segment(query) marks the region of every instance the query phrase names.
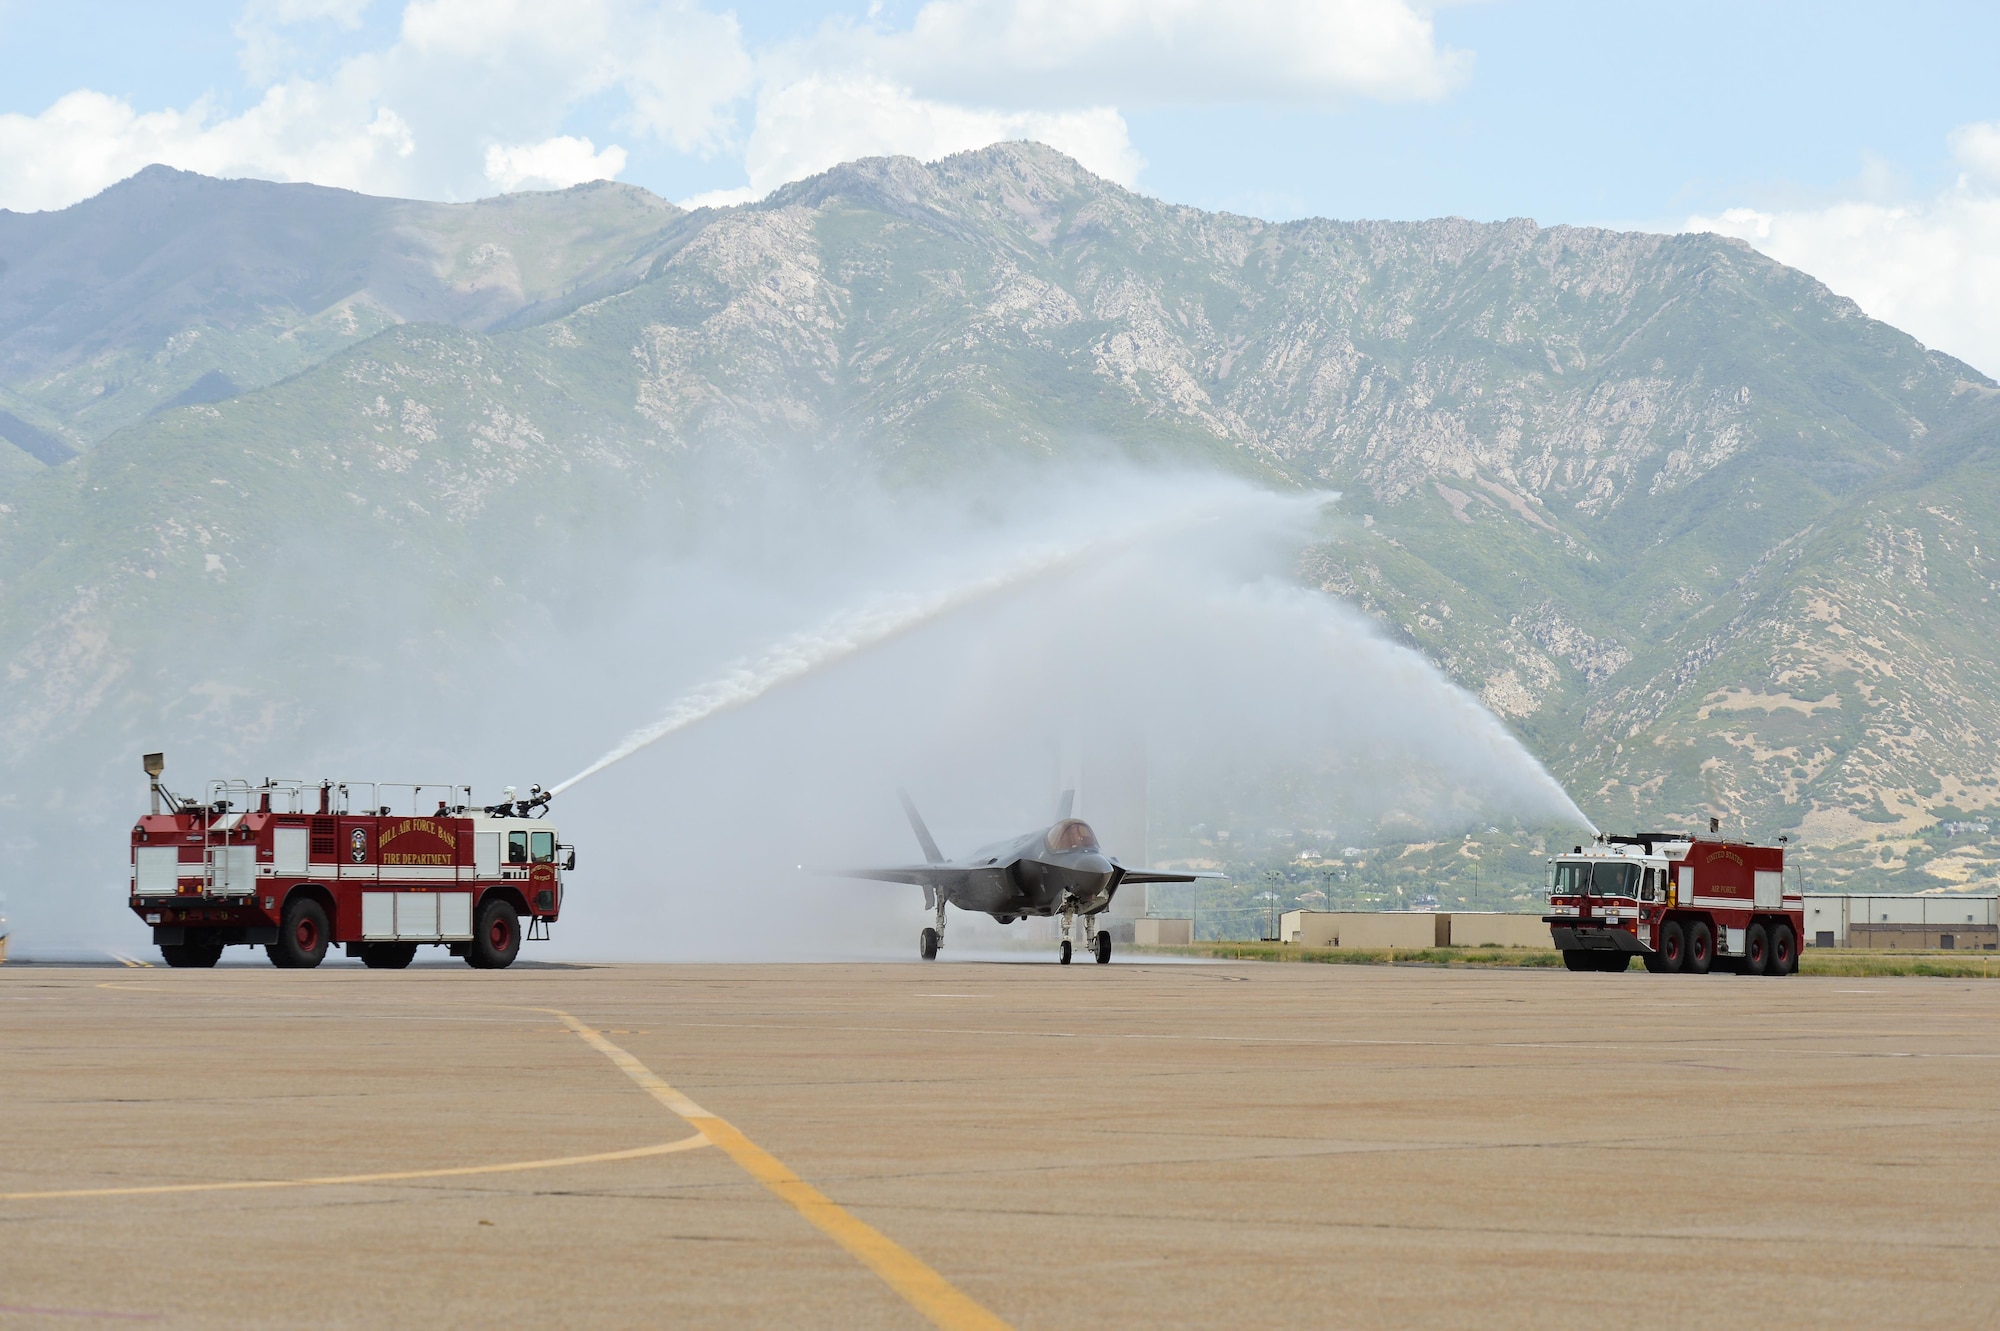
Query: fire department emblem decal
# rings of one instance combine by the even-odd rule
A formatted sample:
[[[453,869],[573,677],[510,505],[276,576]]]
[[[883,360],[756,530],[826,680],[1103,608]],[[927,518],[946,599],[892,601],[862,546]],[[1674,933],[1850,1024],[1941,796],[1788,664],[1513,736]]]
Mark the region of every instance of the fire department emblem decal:
[[[350,855],[353,862],[357,864],[364,863],[367,858],[367,833],[365,829],[357,827],[352,831],[350,839],[351,845]]]

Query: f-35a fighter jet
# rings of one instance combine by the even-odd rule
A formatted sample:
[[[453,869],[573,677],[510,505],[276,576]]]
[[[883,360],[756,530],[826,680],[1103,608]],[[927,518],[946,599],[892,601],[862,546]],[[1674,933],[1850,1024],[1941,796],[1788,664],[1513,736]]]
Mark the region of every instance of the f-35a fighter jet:
[[[1061,964],[1071,963],[1076,922],[1083,921],[1082,935],[1100,965],[1110,962],[1111,934],[1096,929],[1097,916],[1109,908],[1120,885],[1137,883],[1184,882],[1221,875],[1129,868],[1104,854],[1090,825],[1071,816],[1075,791],[1063,792],[1054,824],[979,849],[963,862],[944,858],[907,793],[898,793],[927,862],[923,865],[847,870],[841,876],[913,884],[923,889],[926,908],[935,910],[935,927],[925,927],[920,936],[920,956],[933,961],[943,944],[947,904],[985,913],[1004,925],[1026,916],[1062,916]]]

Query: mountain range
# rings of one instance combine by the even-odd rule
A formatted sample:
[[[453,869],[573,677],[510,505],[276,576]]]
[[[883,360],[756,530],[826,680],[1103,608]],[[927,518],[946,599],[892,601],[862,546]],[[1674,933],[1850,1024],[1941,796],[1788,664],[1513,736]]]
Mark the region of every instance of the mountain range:
[[[899,485],[995,461],[1108,448],[1343,492],[1341,528],[1301,558],[1300,576],[1357,604],[1498,712],[1601,826],[1683,826],[1713,813],[1738,831],[1798,839],[1817,883],[1899,891],[2000,881],[2000,609],[2000,386],[1877,320],[1811,278],[1726,238],[1461,220],[1278,223],[1175,206],[1106,183],[1050,148],[1014,142],[925,164],[902,158],[854,161],[741,208],[689,211],[617,183],[450,205],[378,199],[313,186],[213,180],[156,166],[61,213],[0,215],[0,647],[14,808],[53,798],[33,776],[71,764],[80,783],[155,714],[224,715],[264,736],[305,724],[292,677],[219,680],[202,663],[251,635],[319,642],[354,606],[335,597],[273,610],[272,576],[364,536],[378,593],[430,597],[472,635],[462,659],[508,648],[504,625],[535,568],[719,465],[752,470],[828,453]],[[440,668],[414,639],[342,667],[379,673]]]

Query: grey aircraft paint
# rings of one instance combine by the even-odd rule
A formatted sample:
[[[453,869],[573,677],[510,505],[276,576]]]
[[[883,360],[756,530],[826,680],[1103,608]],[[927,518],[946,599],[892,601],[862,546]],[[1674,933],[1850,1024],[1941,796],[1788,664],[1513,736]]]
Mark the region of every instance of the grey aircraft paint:
[[[898,793],[927,863],[923,865],[841,870],[841,876],[916,885],[923,890],[926,908],[935,910],[936,926],[922,931],[919,955],[933,960],[943,941],[946,905],[981,912],[1006,925],[1026,916],[1061,916],[1065,924],[1059,959],[1066,965],[1071,959],[1073,922],[1083,920],[1085,940],[1101,964],[1110,960],[1110,934],[1096,930],[1096,917],[1109,908],[1119,887],[1128,883],[1185,882],[1221,875],[1126,867],[1105,854],[1089,824],[1071,816],[1075,791],[1063,792],[1054,824],[979,848],[963,862],[945,859],[906,792]]]

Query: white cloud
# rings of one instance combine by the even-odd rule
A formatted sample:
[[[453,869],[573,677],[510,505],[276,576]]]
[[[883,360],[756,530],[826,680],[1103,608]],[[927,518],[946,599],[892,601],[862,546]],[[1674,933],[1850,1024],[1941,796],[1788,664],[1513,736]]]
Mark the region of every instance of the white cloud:
[[[746,151],[750,197],[856,157],[901,154],[928,160],[1010,139],[1035,139],[1077,158],[1086,168],[1130,186],[1143,163],[1132,149],[1124,119],[1107,106],[1060,112],[1007,112],[977,109],[922,99],[888,81],[863,77],[825,78],[814,75],[765,92],[759,96],[755,126]]]
[[[2000,122],[1977,122],[1958,127],[1948,138],[1955,158],[1969,177],[2000,185]]]
[[[625,150],[562,147],[564,122],[580,104],[608,94],[625,108],[620,127],[691,152],[714,152],[728,145],[734,130],[733,106],[753,91],[754,67],[732,16],[710,13],[688,0],[572,0],[560,5],[513,0],[410,0],[394,43],[343,60],[326,78],[271,81],[251,109],[230,117],[204,98],[183,109],[139,111],[123,100],[86,90],[69,93],[39,115],[0,114],[0,207],[27,209],[64,207],[154,162],[217,175],[312,181],[375,193],[459,199],[488,193],[501,178],[552,183],[582,170],[593,178],[624,169]],[[366,8],[362,0],[266,0],[238,24],[247,62],[283,53],[282,25],[305,20],[346,25]]]
[[[750,92],[754,70],[733,16],[712,14],[687,0],[578,0],[555,4],[542,0],[411,0],[403,14],[400,46],[412,60],[494,84],[506,98],[555,95],[566,107],[602,93],[617,93],[627,107],[620,123],[689,151],[711,151],[726,142],[733,122],[729,106]]]
[[[138,113],[125,101],[89,90],[68,93],[39,116],[0,115],[0,206],[28,210],[63,207],[155,162],[219,176],[259,176],[365,189],[391,176],[416,147],[409,127],[389,108],[347,107],[336,93],[318,84],[287,84],[270,89],[256,107],[234,118],[215,117],[203,101],[187,109]]]
[[[745,156],[747,187],[702,195],[689,205],[736,203],[856,156],[905,154],[926,160],[1008,139],[1033,138],[1074,156],[1089,170],[1130,186],[1143,165],[1117,104],[1198,104],[1232,100],[1323,104],[1353,95],[1403,99],[1438,97],[1465,76],[1468,58],[1438,49],[1430,19],[1404,0],[931,0],[902,31],[831,21],[809,39],[767,54]]]
[[[692,211],[704,207],[725,208],[755,202],[763,197],[768,191],[761,192],[753,187],[740,187],[707,191],[679,201],[679,206]]]
[[[2000,123],[1965,125],[1951,135],[1952,147],[1963,173],[1954,185],[1929,199],[1898,204],[1854,200],[1822,208],[1768,212],[1739,207],[1712,217],[1690,217],[1688,228],[1736,236],[1781,262],[1812,274],[1871,314],[1968,363],[1990,376],[2000,377]]]
[[[1439,50],[1429,15],[1406,0],[930,0],[903,34],[828,29],[827,40],[844,43],[902,77],[927,96],[1072,105],[1103,101],[1164,104],[1234,101],[1323,103],[1350,95],[1392,99],[1433,99],[1452,89],[1468,72],[1469,56]]]
[[[533,144],[487,147],[485,162],[485,178],[504,193],[526,188],[561,189],[583,182],[615,178],[624,168],[627,158],[626,150],[613,144],[599,154],[588,138],[558,136]]]
[[[1120,107],[1241,101],[1324,104],[1353,96],[1395,99],[1440,97],[1466,74],[1467,57],[1439,49],[1425,5],[1408,0],[930,0],[904,28],[835,19],[806,38],[753,56],[733,15],[686,0],[403,0],[394,40],[340,60],[327,74],[302,77],[302,50],[323,49],[332,32],[358,33],[372,0],[247,0],[235,28],[256,104],[235,115],[206,98],[182,108],[148,109],[88,89],[70,93],[38,115],[0,115],[0,208],[61,208],[154,161],[213,174],[314,181],[383,194],[456,199],[529,184],[558,184],[621,172],[627,149],[577,138],[572,119],[610,107],[615,134],[702,156],[741,151],[747,184],[704,199],[736,201],[858,155],[906,153],[926,159],[1004,139],[1034,137],[1073,155],[1095,172],[1131,185],[1141,166]]]

